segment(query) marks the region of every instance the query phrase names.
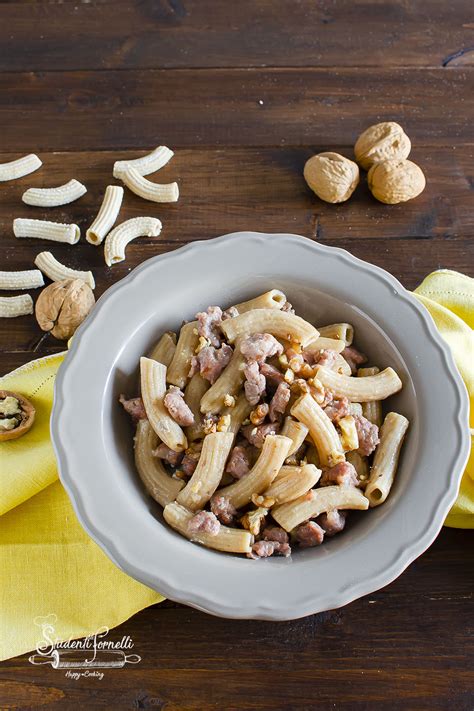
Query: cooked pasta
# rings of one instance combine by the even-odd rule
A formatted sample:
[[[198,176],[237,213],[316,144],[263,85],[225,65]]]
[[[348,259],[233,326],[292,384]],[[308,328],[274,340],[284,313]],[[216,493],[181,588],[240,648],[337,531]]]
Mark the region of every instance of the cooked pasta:
[[[369,359],[353,345],[354,329],[346,322],[318,328],[296,315],[284,292],[274,289],[224,310],[217,305],[196,313],[195,319],[182,325],[178,333],[165,331],[147,356],[140,359],[141,397],[119,398],[136,427],[135,446],[136,467],[147,492],[164,507],[164,520],[183,537],[212,549],[254,558],[290,555],[293,547],[315,547],[342,530],[351,509],[365,510],[384,503],[395,478],[399,455],[408,423],[405,416],[389,412],[380,430],[381,401],[402,388],[402,380],[392,368],[359,368]]]

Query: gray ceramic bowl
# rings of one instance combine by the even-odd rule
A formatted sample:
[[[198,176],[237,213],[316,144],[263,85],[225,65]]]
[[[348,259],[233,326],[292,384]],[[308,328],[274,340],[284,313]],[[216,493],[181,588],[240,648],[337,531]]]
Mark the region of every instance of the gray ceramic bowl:
[[[122,570],[170,598],[219,616],[285,620],[344,605],[391,582],[433,542],[457,493],[460,476],[468,455],[467,396],[449,351],[438,334],[427,312],[391,275],[340,250],[323,246],[296,235],[239,233],[195,244],[149,260],[107,292],[79,331],[57,378],[52,423],[52,436],[62,481],[84,528]],[[230,305],[274,287],[283,289],[299,314],[318,324],[344,320],[355,325],[358,345],[381,367],[394,366],[404,382],[403,391],[390,400],[390,407],[409,417],[411,423],[394,487],[386,504],[368,512],[352,513],[346,531],[320,547],[294,553],[292,557],[255,561],[211,551],[189,542],[163,524],[160,509],[144,492],[133,466],[131,426],[116,401],[120,391],[134,396],[138,389],[137,361],[163,331],[178,328],[181,322],[211,304]]]

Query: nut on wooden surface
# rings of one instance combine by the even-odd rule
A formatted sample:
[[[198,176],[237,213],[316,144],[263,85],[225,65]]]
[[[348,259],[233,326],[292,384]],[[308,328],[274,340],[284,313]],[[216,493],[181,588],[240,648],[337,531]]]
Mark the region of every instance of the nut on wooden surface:
[[[82,279],[68,279],[51,284],[42,291],[37,300],[35,308],[36,318],[41,329],[50,333],[59,340],[66,340],[70,338],[89,313],[95,303],[93,291]]]
[[[422,170],[418,165],[409,160],[387,160],[373,165],[368,174],[368,182],[369,188],[376,199],[387,204],[396,204],[408,201],[416,197],[423,192],[426,184],[426,180]]]
[[[13,429],[0,431],[0,442],[11,440],[19,438],[28,432],[34,424],[36,410],[32,403],[22,395],[12,391],[0,390],[0,400],[3,400],[8,397],[14,398],[18,401],[21,411],[21,423]]]
[[[410,153],[411,147],[411,143],[409,138],[405,133],[402,127],[397,122],[383,122],[371,126],[362,133],[357,140],[354,148],[354,152],[356,160],[365,170],[369,170],[372,165],[390,159],[406,159]]]
[[[337,153],[331,152],[324,152],[311,157],[306,163],[304,169],[304,176],[308,185],[320,199],[330,203],[340,203],[346,201],[353,193],[359,182],[359,169],[356,163]]]

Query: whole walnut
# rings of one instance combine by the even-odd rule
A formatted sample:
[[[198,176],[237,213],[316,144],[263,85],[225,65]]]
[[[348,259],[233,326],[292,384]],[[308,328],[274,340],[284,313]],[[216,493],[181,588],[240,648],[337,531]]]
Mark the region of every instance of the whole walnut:
[[[406,159],[410,153],[411,147],[411,142],[401,126],[395,122],[383,122],[371,126],[362,133],[357,140],[354,149],[356,160],[365,170],[369,170],[372,165],[379,162],[390,159]]]
[[[94,295],[89,285],[81,279],[67,279],[62,281],[52,283],[41,292],[36,302],[35,311],[37,321],[41,329],[49,332],[59,340],[67,340],[74,334],[79,325],[83,322],[95,303]]]
[[[340,203],[346,201],[353,193],[359,181],[359,169],[356,163],[337,153],[331,152],[324,152],[314,156],[307,161],[304,168],[304,176],[307,183],[317,196],[328,203]]]
[[[426,183],[425,177],[420,167],[413,162],[405,159],[406,160],[388,160],[374,164],[368,173],[368,182],[369,188],[376,199],[384,203],[391,204],[395,204],[408,201],[418,196],[424,190]]]

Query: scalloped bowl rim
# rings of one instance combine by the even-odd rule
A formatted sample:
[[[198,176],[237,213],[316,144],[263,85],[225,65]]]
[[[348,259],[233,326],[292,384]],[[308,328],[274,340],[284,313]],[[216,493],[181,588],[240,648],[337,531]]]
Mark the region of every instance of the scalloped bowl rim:
[[[463,469],[468,457],[470,444],[468,433],[468,399],[464,384],[457,370],[451,351],[438,332],[428,312],[397,279],[383,269],[355,257],[344,249],[326,246],[302,236],[285,233],[260,233],[251,231],[232,233],[208,240],[192,242],[174,251],[153,257],[136,267],[131,273],[108,289],[100,298],[90,315],[78,330],[64,363],[60,368],[55,381],[54,403],[51,420],[51,435],[61,481],[68,494],[76,514],[83,528],[122,571],[173,600],[221,617],[249,619],[288,620],[343,606],[392,582],[434,541],[442,526],[446,515],[456,499]],[[395,294],[409,304],[419,320],[429,341],[441,356],[447,381],[458,401],[458,410],[452,427],[457,439],[453,444],[453,457],[450,464],[451,478],[448,486],[439,493],[431,508],[430,521],[425,522],[424,529],[408,541],[377,573],[342,586],[323,597],[310,593],[300,597],[291,608],[275,599],[265,603],[260,600],[242,607],[214,597],[199,580],[195,586],[185,588],[167,578],[164,567],[158,572],[142,569],[138,563],[127,559],[113,540],[111,531],[104,531],[100,524],[100,512],[87,507],[80,483],[70,475],[71,452],[63,446],[62,435],[67,387],[85,347],[84,337],[92,332],[100,320],[104,308],[120,292],[125,295],[126,290],[157,265],[195,256],[202,250],[209,250],[226,244],[237,238],[250,239],[257,242],[270,239],[309,249],[313,255],[333,255],[353,268],[376,277],[393,288]]]

